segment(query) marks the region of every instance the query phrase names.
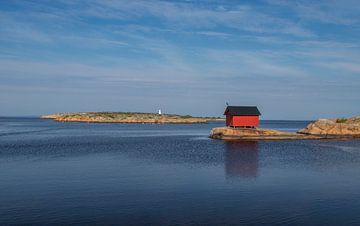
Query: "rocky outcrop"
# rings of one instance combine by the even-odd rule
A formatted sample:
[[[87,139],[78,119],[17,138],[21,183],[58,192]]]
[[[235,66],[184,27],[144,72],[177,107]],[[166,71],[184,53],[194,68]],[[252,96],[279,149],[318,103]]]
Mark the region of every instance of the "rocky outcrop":
[[[311,139],[343,139],[360,138],[360,116],[347,119],[320,119],[314,122],[309,124],[306,128],[300,130],[296,133],[287,132],[283,132],[275,130],[254,128],[237,128],[225,127],[213,128],[209,136],[214,139],[231,140],[288,140]]]
[[[360,136],[360,116],[356,117],[355,117],[347,119],[320,119],[314,122],[309,124],[306,128],[299,130],[298,133],[303,134],[315,135],[332,136]]]
[[[288,132],[283,132],[275,130],[268,129],[250,128],[241,128],[221,127],[211,129],[210,138],[216,139],[227,140],[284,140],[307,139],[320,139],[323,137],[317,136],[300,134]]]

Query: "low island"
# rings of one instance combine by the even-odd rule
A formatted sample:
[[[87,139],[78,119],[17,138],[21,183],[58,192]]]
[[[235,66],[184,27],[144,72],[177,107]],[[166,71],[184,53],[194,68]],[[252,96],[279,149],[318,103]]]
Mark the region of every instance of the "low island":
[[[344,118],[340,119],[320,119],[314,122],[310,123],[307,127],[296,132],[283,132],[275,130],[268,129],[254,128],[246,128],[220,127],[211,129],[210,137],[214,139],[229,140],[288,140],[311,139],[345,139],[360,138],[360,116],[347,119]]]
[[[41,118],[48,119],[52,119],[56,121],[63,122],[76,122],[99,123],[136,123],[159,124],[186,124],[207,123],[211,121],[223,121],[224,119],[217,117],[194,117],[190,115],[164,114],[147,113],[135,112],[85,112],[83,113],[61,113],[41,116]]]

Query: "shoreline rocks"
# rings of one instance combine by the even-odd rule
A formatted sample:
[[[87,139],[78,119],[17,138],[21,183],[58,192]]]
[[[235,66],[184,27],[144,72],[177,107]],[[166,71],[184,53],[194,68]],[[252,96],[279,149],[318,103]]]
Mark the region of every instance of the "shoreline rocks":
[[[358,116],[359,117],[355,117],[347,119],[320,119],[314,122],[309,124],[306,128],[300,130],[297,132],[301,134],[318,135],[356,135],[354,136],[360,135],[360,117]]]
[[[320,119],[314,122],[309,124],[306,128],[302,129],[295,133],[293,132],[283,132],[275,130],[268,129],[252,128],[241,128],[223,127],[213,128],[210,133],[210,138],[216,139],[227,140],[294,140],[317,139],[349,139],[360,138],[360,116],[347,119]]]
[[[301,134],[288,132],[283,132],[275,130],[268,129],[250,128],[241,128],[221,127],[213,128],[210,133],[209,137],[213,139],[228,140],[289,140],[312,139],[324,139],[323,136]]]

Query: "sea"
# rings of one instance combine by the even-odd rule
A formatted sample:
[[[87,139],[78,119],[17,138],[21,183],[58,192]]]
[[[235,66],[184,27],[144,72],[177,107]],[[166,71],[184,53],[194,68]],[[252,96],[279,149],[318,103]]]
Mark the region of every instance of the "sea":
[[[360,225],[360,140],[343,140],[247,141],[229,142],[207,138],[212,127],[223,126],[223,122],[215,122],[207,124],[144,124],[68,123],[55,122],[50,119],[4,117],[0,119],[0,225],[261,225]],[[276,129],[283,131],[295,131],[306,126],[310,121],[261,121],[261,127]]]

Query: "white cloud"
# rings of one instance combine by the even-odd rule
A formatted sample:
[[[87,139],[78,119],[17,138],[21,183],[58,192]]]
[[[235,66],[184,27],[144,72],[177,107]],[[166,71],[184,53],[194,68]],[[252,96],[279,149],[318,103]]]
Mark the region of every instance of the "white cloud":
[[[295,12],[295,15],[304,20],[333,24],[344,25],[348,25],[359,24],[359,16],[360,6],[358,0],[345,0],[341,1],[333,0],[308,1],[302,0],[296,1],[274,0],[267,0],[268,3],[278,6],[282,6]]]

